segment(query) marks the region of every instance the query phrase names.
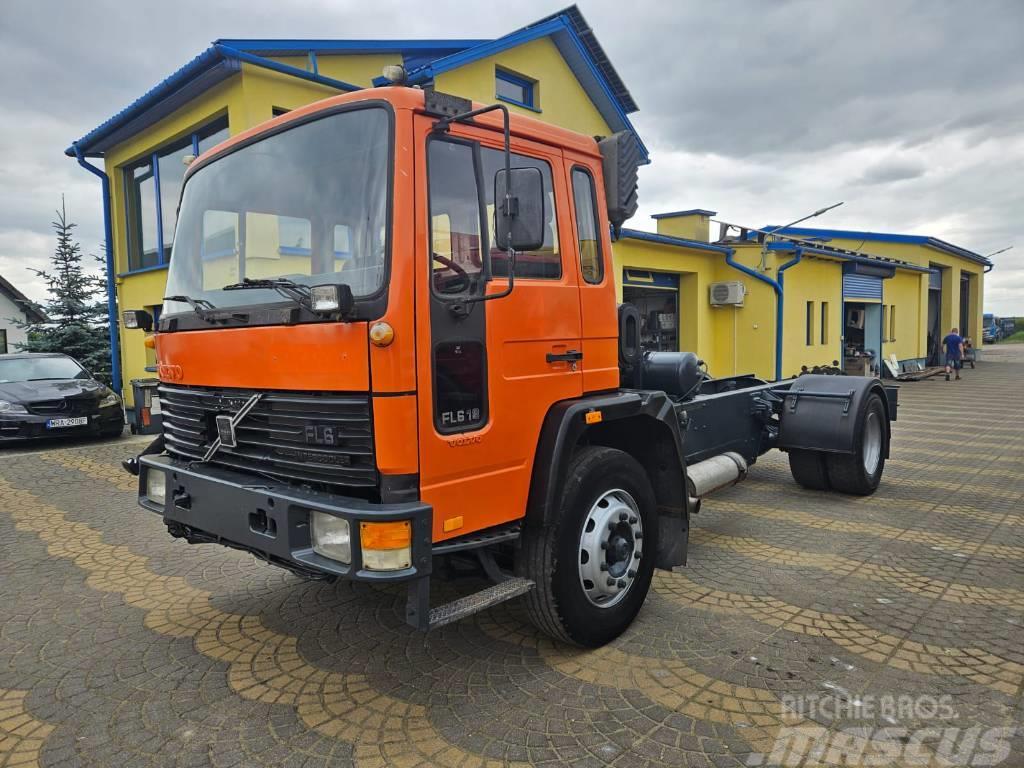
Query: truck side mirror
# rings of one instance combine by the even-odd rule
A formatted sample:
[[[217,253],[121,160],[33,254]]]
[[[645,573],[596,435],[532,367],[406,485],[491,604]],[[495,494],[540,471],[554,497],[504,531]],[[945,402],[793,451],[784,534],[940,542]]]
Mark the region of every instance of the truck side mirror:
[[[602,158],[602,169],[605,185],[605,194],[609,220],[617,237],[623,223],[634,215],[638,206],[638,168],[642,159],[641,147],[634,134],[628,131],[621,131],[599,141],[598,145]]]
[[[154,320],[151,314],[144,310],[125,310],[122,314],[122,320],[123,324],[126,329],[140,329],[147,332],[152,330]]]
[[[497,248],[507,251],[511,250],[519,252],[537,250],[543,246],[545,233],[543,176],[539,168],[532,167],[500,169],[495,175],[494,187],[495,213],[495,242]]]

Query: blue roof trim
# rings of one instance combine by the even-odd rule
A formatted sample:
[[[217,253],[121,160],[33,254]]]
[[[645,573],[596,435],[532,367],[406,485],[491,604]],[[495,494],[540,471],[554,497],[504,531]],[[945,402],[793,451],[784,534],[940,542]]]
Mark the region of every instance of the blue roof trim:
[[[717,215],[717,212],[704,209],[692,209],[680,211],[652,214],[651,219],[659,219],[695,215],[713,216]]]
[[[619,239],[635,239],[665,245],[688,248],[726,254],[733,254],[733,249],[728,247],[699,241],[663,235],[636,230],[623,228],[620,233]]]
[[[67,156],[76,157],[76,146],[83,156],[98,157],[105,151],[141,130],[164,118],[210,88],[241,70],[241,61],[345,91],[360,90],[358,86],[267,59],[245,51],[240,51],[220,43],[216,43],[142,96],[130,105],[75,142],[64,151]]]
[[[630,121],[622,104],[616,97],[607,81],[582,42],[567,17],[558,15],[531,26],[513,32],[505,36],[436,60],[408,74],[409,83],[413,85],[425,85],[434,80],[437,75],[549,35],[605,120],[613,130],[628,130],[636,136],[645,160],[649,163],[649,153]]]
[[[476,46],[489,41],[484,39],[416,40],[359,40],[297,39],[217,39],[214,44],[222,44],[238,50],[265,55],[277,55],[302,54],[311,51],[319,53],[379,53],[394,52],[398,53],[428,51],[447,51],[452,52]]]
[[[833,249],[816,247],[808,244],[782,241],[775,241],[764,244],[769,251],[776,251],[785,253],[798,251],[804,254],[817,255],[852,262],[876,265],[917,272],[926,273],[934,271],[927,267],[923,267],[900,260],[890,259],[869,254],[851,254],[839,252]]]
[[[952,244],[937,238],[921,235],[911,235],[849,230],[806,228],[788,228],[779,230],[779,234],[847,239],[857,239],[869,241],[926,245],[942,251],[986,265],[991,265],[991,261],[984,256]],[[774,228],[766,226],[766,231]]]

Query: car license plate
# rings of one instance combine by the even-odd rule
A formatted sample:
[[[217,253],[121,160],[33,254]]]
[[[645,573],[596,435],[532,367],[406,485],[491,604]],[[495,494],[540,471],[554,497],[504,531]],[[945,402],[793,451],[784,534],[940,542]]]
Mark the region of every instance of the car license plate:
[[[88,417],[76,417],[51,419],[46,422],[47,429],[81,426],[88,424]]]

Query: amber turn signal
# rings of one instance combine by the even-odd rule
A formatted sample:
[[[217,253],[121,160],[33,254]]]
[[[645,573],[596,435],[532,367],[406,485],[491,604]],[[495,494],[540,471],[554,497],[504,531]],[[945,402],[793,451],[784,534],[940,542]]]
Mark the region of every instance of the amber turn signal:
[[[371,343],[379,347],[387,347],[393,342],[395,333],[393,328],[389,323],[381,321],[373,324],[369,330],[369,338]]]
[[[360,522],[360,545],[365,550],[385,550],[400,549],[411,546],[411,524],[409,520],[374,523],[366,522]]]
[[[144,338],[144,347],[151,349],[155,349],[155,336],[150,335]]]

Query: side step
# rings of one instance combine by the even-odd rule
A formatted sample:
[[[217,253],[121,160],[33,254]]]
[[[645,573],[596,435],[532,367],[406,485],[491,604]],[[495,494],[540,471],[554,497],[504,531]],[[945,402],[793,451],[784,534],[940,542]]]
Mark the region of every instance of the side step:
[[[432,609],[429,613],[429,628],[434,629],[457,621],[465,617],[526,593],[535,586],[535,582],[526,578],[513,577],[477,592]]]

